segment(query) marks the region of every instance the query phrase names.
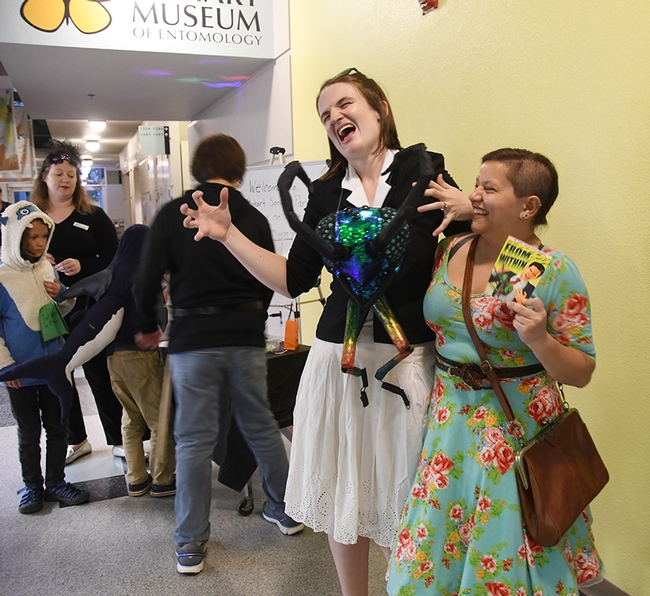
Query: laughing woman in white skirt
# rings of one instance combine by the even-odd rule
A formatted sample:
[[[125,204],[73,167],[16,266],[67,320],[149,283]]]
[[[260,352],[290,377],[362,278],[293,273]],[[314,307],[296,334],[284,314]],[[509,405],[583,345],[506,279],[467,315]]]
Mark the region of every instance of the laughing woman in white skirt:
[[[377,542],[387,557],[412,483],[421,450],[425,418],[433,381],[433,333],[423,320],[423,299],[432,275],[438,233],[445,229],[447,234],[465,231],[470,225],[456,220],[471,219],[471,204],[445,171],[443,155],[428,152],[435,174],[437,193],[447,199],[436,203],[437,210],[409,216],[409,241],[398,273],[384,294],[414,351],[390,371],[383,381],[403,389],[406,398],[382,388],[382,383],[374,378],[375,371],[398,354],[381,322],[370,313],[358,337],[354,365],[368,372],[367,407],[361,402],[361,378],[340,372],[348,295],[340,283],[334,280],[301,380],[294,415],[294,430],[289,477],[285,497],[287,514],[317,531],[326,531],[344,596],[367,596],[369,540]],[[390,105],[380,85],[352,68],[323,83],[317,98],[318,113],[329,137],[331,164],[325,175],[314,183],[302,222],[314,229],[321,219],[338,210],[362,206],[399,208],[421,173],[417,151],[401,149]],[[198,229],[197,240],[205,236],[222,242],[255,277],[284,296],[297,296],[314,286],[324,264],[318,252],[298,236],[287,258],[268,252],[249,241],[230,221],[226,191],[218,207],[209,206],[196,196],[198,211],[185,208],[185,226]]]

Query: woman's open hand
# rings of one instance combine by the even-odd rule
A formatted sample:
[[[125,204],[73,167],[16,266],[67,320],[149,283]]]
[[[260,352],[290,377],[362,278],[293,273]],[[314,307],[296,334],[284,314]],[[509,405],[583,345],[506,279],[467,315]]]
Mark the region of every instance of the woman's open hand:
[[[220,193],[220,204],[217,206],[210,205],[203,200],[203,193],[197,190],[191,195],[197,205],[197,209],[192,209],[186,204],[181,205],[180,211],[186,216],[183,222],[184,227],[198,230],[194,237],[195,241],[199,241],[204,237],[223,242],[225,241],[231,226],[231,217],[228,205],[228,188],[224,187]]]
[[[435,210],[443,210],[443,220],[438,228],[432,233],[435,236],[443,232],[452,221],[468,220],[473,218],[473,208],[467,195],[457,188],[445,182],[442,174],[440,174],[435,182],[432,180],[424,194],[425,196],[434,198],[437,202],[429,203],[418,207],[418,212],[425,212]]]

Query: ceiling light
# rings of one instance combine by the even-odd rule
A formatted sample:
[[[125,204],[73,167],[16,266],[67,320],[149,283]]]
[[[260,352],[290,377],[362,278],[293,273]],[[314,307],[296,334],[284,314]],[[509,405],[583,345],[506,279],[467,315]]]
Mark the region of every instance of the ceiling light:
[[[83,169],[83,167],[85,167],[90,168],[93,164],[93,159],[91,158],[83,158],[81,164]]]
[[[101,132],[105,129],[107,124],[106,121],[92,120],[91,119],[88,123],[91,130],[95,132]]]
[[[86,149],[90,152],[94,152],[99,150],[100,146],[99,142],[94,140],[92,141],[87,141],[86,144]]]

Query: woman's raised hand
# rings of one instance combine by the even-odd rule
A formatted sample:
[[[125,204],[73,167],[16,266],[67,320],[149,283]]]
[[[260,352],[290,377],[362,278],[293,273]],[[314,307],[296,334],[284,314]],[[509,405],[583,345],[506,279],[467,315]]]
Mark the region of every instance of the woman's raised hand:
[[[197,205],[197,209],[192,209],[186,204],[181,205],[180,210],[186,217],[183,222],[184,227],[198,230],[194,237],[195,241],[199,241],[204,237],[223,242],[225,241],[231,226],[231,217],[228,205],[228,188],[224,187],[220,193],[220,204],[217,206],[210,205],[202,199],[203,193],[198,190],[193,193],[192,197]]]
[[[418,207],[418,212],[426,212],[434,210],[442,210],[444,213],[443,220],[438,228],[432,233],[435,236],[443,232],[450,223],[455,220],[468,220],[473,218],[473,208],[467,195],[457,188],[450,185],[444,181],[442,173],[440,174],[436,181],[431,181],[427,189],[424,193],[425,197],[431,197],[437,200],[437,202],[429,203]]]

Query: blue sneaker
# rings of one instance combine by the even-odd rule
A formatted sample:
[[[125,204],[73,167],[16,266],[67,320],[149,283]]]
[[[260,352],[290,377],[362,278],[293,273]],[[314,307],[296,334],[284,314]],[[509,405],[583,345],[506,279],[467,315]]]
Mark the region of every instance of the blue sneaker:
[[[20,490],[17,494],[22,494],[19,506],[19,512],[24,514],[33,513],[42,510],[43,506],[43,487],[35,484],[26,483],[25,487]]]
[[[276,516],[269,512],[267,505],[267,502],[264,502],[262,509],[263,518],[268,522],[275,523],[283,534],[288,535],[292,535],[301,532],[304,528],[303,524],[294,520],[286,514],[282,514],[281,516]]]
[[[128,495],[132,497],[136,497],[141,496],[149,492],[152,486],[152,478],[149,474],[144,482],[135,484],[127,483],[127,489]]]
[[[177,557],[177,571],[182,574],[197,574],[201,572],[204,566],[203,558],[207,547],[206,543],[195,542],[177,545],[175,552]]]
[[[172,496],[176,494],[176,484],[174,479],[170,484],[166,485],[160,485],[153,483],[150,490],[150,496],[155,497],[163,497]]]
[[[79,505],[88,501],[90,496],[90,492],[80,490],[72,484],[63,481],[54,487],[48,487],[46,488],[44,497],[45,501],[59,501],[65,506]]]

